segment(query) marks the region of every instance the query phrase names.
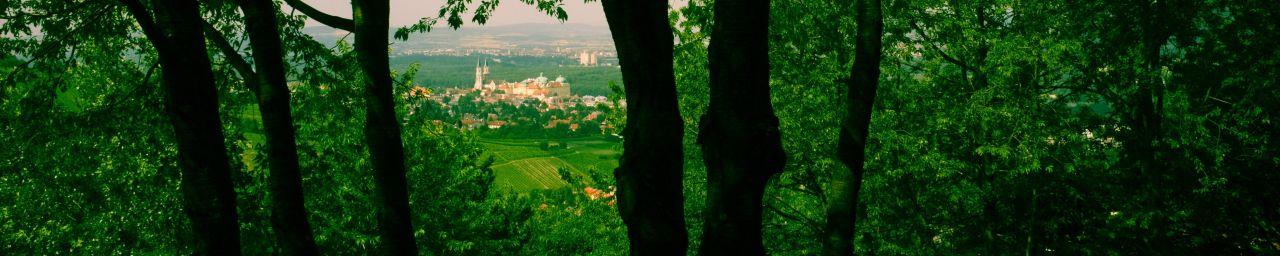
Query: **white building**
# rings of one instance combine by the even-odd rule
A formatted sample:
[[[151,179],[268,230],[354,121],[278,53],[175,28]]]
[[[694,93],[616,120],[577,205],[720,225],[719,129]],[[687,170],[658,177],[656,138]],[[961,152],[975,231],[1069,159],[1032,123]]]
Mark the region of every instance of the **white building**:
[[[583,66],[593,66],[597,65],[597,54],[594,52],[584,51],[579,54],[579,64]]]

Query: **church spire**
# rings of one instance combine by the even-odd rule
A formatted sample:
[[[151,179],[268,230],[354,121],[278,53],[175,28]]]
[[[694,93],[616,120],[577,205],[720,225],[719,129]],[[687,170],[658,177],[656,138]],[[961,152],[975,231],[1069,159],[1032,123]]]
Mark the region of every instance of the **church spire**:
[[[483,84],[482,80],[485,73],[487,73],[487,60],[484,67],[481,66],[480,60],[478,57],[477,60],[475,70],[475,79],[473,89],[478,90],[482,89]]]

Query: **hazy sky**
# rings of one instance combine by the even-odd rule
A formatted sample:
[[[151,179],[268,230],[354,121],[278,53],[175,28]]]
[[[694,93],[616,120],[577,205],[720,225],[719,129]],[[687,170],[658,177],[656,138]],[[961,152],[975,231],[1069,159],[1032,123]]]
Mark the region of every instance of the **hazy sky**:
[[[561,22],[553,18],[518,0],[506,0],[501,3],[487,23],[489,25],[505,25],[525,23],[540,23],[555,24]],[[402,26],[416,23],[421,17],[433,17],[438,14],[439,9],[443,4],[445,0],[390,0],[391,4],[390,21],[392,26]],[[569,17],[564,23],[578,23],[607,26],[600,2],[585,3],[581,0],[564,0],[564,8]],[[350,18],[351,14],[350,0],[302,0],[320,10],[332,15]],[[472,15],[468,14],[465,18],[464,27],[474,26],[470,19]],[[309,21],[308,26],[320,26],[319,22]],[[474,1],[473,7],[480,1]],[[442,20],[439,24],[446,24]]]

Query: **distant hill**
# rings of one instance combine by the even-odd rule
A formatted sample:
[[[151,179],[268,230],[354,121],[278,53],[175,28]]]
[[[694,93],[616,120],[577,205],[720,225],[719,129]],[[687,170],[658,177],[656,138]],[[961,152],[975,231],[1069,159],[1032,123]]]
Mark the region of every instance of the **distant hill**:
[[[573,93],[581,95],[610,95],[607,84],[611,81],[621,85],[621,73],[617,66],[577,67],[577,60],[566,54],[550,54],[542,56],[496,56],[485,54],[478,54],[463,56],[436,56],[393,54],[391,61],[392,70],[402,70],[412,63],[419,63],[421,67],[415,83],[430,87],[470,87],[474,82],[474,72],[475,62],[480,59],[490,59],[491,73],[488,79],[514,81],[535,77],[540,74],[553,78],[559,75],[565,76],[570,84]],[[415,34],[407,41],[392,40],[392,48],[396,51],[451,48],[513,49],[550,48],[565,47],[578,49],[585,48],[596,49],[613,47],[608,27],[575,23],[561,24],[528,23],[497,26],[465,26],[457,30],[446,28],[437,28],[430,32]],[[348,33],[328,27],[307,27],[304,32],[322,43],[331,45]]]
[[[392,40],[393,48],[398,50],[407,49],[414,49],[470,47],[482,46],[482,42],[497,42],[501,44],[492,47],[530,47],[579,46],[584,45],[600,47],[612,47],[612,39],[607,27],[603,26],[575,23],[556,24],[526,23],[509,25],[491,26],[483,26],[467,25],[455,30],[445,27],[437,27],[430,32],[413,34],[407,41]],[[305,27],[304,32],[319,41],[326,44],[332,44],[344,36],[347,32],[324,26]],[[389,34],[393,35],[396,28],[391,28]]]

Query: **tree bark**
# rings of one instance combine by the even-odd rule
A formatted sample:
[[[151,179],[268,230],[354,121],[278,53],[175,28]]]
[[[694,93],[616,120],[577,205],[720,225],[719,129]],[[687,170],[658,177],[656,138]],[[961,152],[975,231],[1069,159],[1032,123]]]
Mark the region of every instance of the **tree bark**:
[[[366,114],[365,135],[375,172],[375,199],[377,206],[379,228],[386,252],[393,255],[417,255],[410,214],[404,152],[399,119],[395,111],[388,56],[389,0],[351,0],[353,19],[347,19],[323,13],[299,0],[284,1],[309,17],[334,28],[351,31],[355,36],[354,48],[362,73]]]
[[[620,60],[628,103],[627,124],[624,130],[624,151],[615,173],[620,214],[627,226],[631,255],[686,255],[688,238],[684,217],[683,180],[683,124],[678,107],[673,69],[673,35],[667,16],[668,7],[666,1],[604,0],[603,5]]]
[[[181,186],[184,207],[193,227],[196,253],[203,255],[240,255],[239,228],[236,210],[236,197],[230,175],[230,165],[218,110],[218,98],[210,61],[205,51],[206,47],[201,26],[201,17],[195,0],[154,1],[150,11],[137,0],[122,0],[128,10],[141,26],[146,36],[156,48],[163,70],[162,75],[166,112],[173,127],[178,149],[178,161],[183,173]],[[152,20],[150,12],[155,13],[157,19]]]
[[[883,21],[880,0],[859,0],[855,6],[855,18],[857,22],[855,45],[855,57],[847,87],[845,108],[846,112],[841,130],[837,148],[839,158],[848,171],[836,170],[830,184],[827,214],[827,223],[823,248],[823,255],[854,255],[853,241],[856,228],[856,216],[859,193],[863,179],[866,147],[873,107],[878,87],[882,49]]]
[[[267,142],[267,153],[270,170],[269,182],[271,197],[273,204],[271,220],[282,255],[315,255],[319,254],[307,216],[296,142],[296,132],[291,114],[290,101],[290,92],[287,86],[284,58],[280,34],[276,19],[276,5],[270,0],[236,0],[244,14],[246,29],[252,48],[256,77],[251,74],[243,74],[246,80],[257,79],[256,95]]]
[[[384,248],[389,255],[417,255],[417,249],[413,235],[410,211],[400,123],[394,108],[394,102],[388,56],[389,0],[352,0],[355,35],[354,49],[363,74],[364,92],[366,117],[365,134],[374,167],[376,188],[375,196],[378,206],[378,221]]]
[[[1161,71],[1161,59],[1160,50],[1170,36],[1169,32],[1164,27],[1162,14],[1165,6],[1165,0],[1149,3],[1139,3],[1147,5],[1144,9],[1149,11],[1141,22],[1142,41],[1140,45],[1141,56],[1145,65],[1142,76],[1142,83],[1139,84],[1133,99],[1135,109],[1133,122],[1135,131],[1138,135],[1138,142],[1135,146],[1144,171],[1155,169],[1159,169],[1155,151],[1160,140],[1162,117],[1157,110],[1160,106],[1156,104],[1162,96]]]
[[[353,20],[339,17],[327,14],[320,11],[300,0],[283,0],[289,5],[296,10],[303,13],[310,18],[322,24],[338,29],[348,31],[354,31],[354,27],[355,25]]]
[[[707,205],[700,250],[701,255],[764,255],[761,229],[762,199],[769,178],[781,171],[785,163],[785,154],[782,148],[778,122],[770,102],[768,44],[769,0],[717,1],[714,8],[714,21],[709,48],[710,96],[708,110],[701,118],[698,142],[701,146],[708,176]]]

